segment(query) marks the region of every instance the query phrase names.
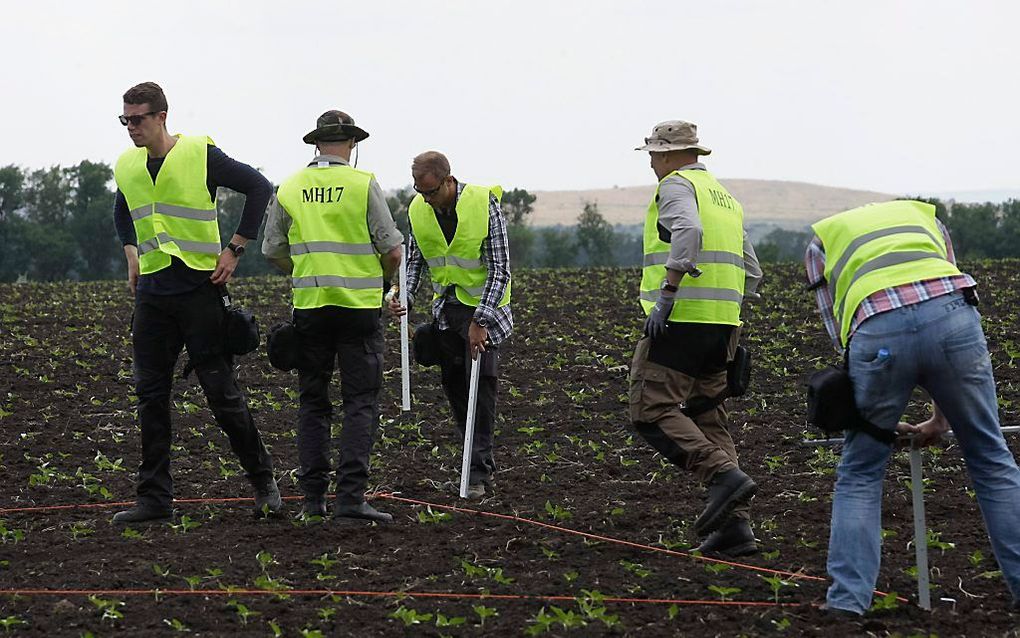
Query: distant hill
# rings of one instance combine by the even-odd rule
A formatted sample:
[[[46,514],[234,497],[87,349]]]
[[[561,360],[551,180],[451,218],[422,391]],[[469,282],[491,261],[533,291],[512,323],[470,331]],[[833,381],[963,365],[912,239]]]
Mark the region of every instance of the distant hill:
[[[897,195],[868,191],[831,187],[799,182],[746,179],[721,179],[722,184],[743,204],[746,224],[767,224],[792,228],[806,226],[830,214],[869,203],[894,199]],[[634,225],[643,223],[648,204],[654,192],[654,185],[576,191],[533,191],[537,197],[531,223],[537,226],[574,225],[586,201],[596,201],[600,212],[610,224]]]

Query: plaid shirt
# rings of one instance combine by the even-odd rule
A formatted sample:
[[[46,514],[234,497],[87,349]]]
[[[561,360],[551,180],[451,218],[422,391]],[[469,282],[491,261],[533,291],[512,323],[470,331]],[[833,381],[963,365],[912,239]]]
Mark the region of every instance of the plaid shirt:
[[[864,320],[877,314],[913,304],[969,287],[977,286],[975,280],[967,274],[957,275],[904,284],[876,292],[867,297],[858,307],[852,320],[848,336],[852,336],[855,331]],[[816,235],[810,243],[805,254],[805,263],[809,287],[819,286],[815,289],[818,308],[826,329],[837,351],[843,352],[833,312],[834,301],[832,291],[828,283],[824,283],[825,255],[821,241]],[[947,260],[955,265],[956,259],[950,235],[941,221],[936,219],[936,223],[945,241],[947,249]]]
[[[489,339],[495,347],[510,337],[513,327],[513,319],[510,305],[498,306],[510,281],[509,244],[505,220],[498,199],[490,194],[489,203],[489,231],[481,246],[482,263],[487,267],[488,272],[480,303],[474,314],[474,319],[485,321]],[[409,239],[407,271],[407,285],[409,297],[415,294],[420,283],[422,274],[428,267],[415,239],[413,229]],[[433,316],[441,330],[450,328],[442,311],[445,303],[460,303],[451,287],[447,294],[434,300],[432,307]],[[466,184],[458,181],[454,208]]]

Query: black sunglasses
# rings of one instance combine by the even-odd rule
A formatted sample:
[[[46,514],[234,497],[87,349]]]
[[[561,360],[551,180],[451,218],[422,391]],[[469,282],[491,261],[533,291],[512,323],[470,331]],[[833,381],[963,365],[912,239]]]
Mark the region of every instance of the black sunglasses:
[[[133,115],[119,115],[118,118],[120,122],[123,126],[127,126],[129,123],[137,127],[143,120],[147,116],[158,114],[160,111],[151,111],[143,114]]]
[[[424,197],[428,197],[433,195],[437,193],[443,186],[445,182],[447,176],[440,180],[439,184],[434,188],[430,190],[424,190],[420,189],[416,184],[412,186],[415,191]]]

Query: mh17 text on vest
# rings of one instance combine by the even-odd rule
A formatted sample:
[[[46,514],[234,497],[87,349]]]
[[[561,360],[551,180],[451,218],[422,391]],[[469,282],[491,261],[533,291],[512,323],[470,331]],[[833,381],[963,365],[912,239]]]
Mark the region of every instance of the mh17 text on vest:
[[[733,210],[736,210],[735,200],[727,193],[713,189],[708,189],[713,203],[719,206]]]
[[[335,187],[315,187],[302,189],[303,203],[339,203],[344,187],[345,186],[337,186]]]

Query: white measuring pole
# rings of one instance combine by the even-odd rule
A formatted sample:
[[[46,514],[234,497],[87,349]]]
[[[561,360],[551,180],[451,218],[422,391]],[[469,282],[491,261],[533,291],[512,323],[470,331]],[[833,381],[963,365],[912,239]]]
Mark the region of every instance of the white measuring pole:
[[[406,312],[400,319],[400,333],[402,380],[402,411],[409,411],[411,407],[409,355],[408,316]],[[398,269],[399,297],[399,302],[402,307],[407,308],[407,296],[406,283],[407,279],[406,246],[402,246],[402,252],[400,264]]]
[[[915,543],[916,565],[918,584],[918,603],[921,608],[930,611],[931,607],[929,583],[929,576],[925,511],[923,496],[923,476],[921,450],[912,443],[909,456],[910,460]]]
[[[475,423],[480,364],[483,353],[479,352],[477,356],[472,360],[469,387],[466,425],[465,429],[460,488],[460,497],[466,499],[469,482]]]

